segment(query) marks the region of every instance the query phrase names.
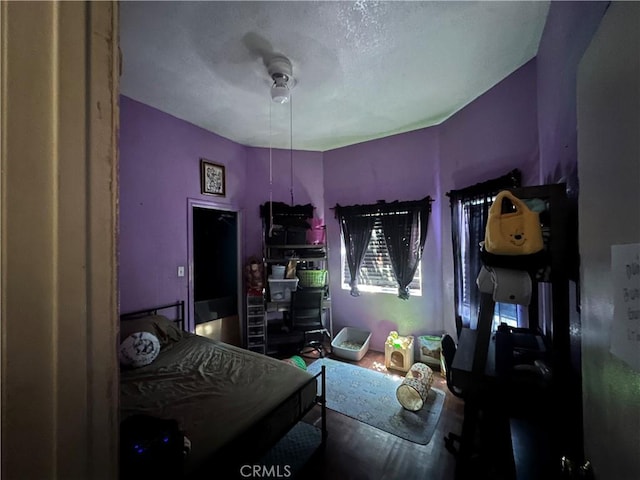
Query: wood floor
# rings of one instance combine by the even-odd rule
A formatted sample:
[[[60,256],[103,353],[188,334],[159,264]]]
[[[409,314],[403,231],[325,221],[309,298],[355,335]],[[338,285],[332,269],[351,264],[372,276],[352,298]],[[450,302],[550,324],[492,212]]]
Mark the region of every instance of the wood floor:
[[[415,479],[444,480],[453,480],[455,475],[455,457],[445,449],[444,437],[450,432],[460,433],[463,419],[463,402],[448,391],[443,377],[436,371],[434,387],[446,392],[445,404],[435,433],[428,445],[421,445],[405,440],[333,411],[327,410],[328,441],[324,452],[317,454],[308,464],[299,478],[313,480],[411,480]],[[384,353],[369,351],[361,361],[353,363],[380,371],[384,369]],[[319,418],[319,409],[310,414],[307,420],[313,422]]]

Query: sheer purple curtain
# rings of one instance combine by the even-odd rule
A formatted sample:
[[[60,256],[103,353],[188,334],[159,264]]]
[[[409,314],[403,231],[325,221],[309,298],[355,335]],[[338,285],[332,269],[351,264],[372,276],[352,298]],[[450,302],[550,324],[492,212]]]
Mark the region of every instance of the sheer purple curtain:
[[[341,234],[345,245],[347,262],[350,275],[351,296],[359,296],[358,281],[359,270],[366,252],[371,236],[375,220],[375,217],[357,206],[353,207],[344,207],[336,206],[334,210],[340,224]]]
[[[405,207],[392,207],[389,212],[381,215],[382,228],[393,271],[398,283],[398,297],[407,300],[410,295],[408,286],[412,281],[421,259],[424,246],[426,239],[428,222],[431,206],[431,199],[429,197],[419,202],[413,202]]]

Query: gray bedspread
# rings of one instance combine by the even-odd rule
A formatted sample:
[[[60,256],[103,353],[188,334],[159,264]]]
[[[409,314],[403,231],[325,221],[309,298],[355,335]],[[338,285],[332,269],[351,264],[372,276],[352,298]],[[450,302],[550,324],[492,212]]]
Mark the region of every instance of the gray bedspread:
[[[279,428],[290,428],[299,417],[299,412],[313,404],[317,390],[316,381],[304,388],[302,397],[295,396],[284,402],[294,391],[313,378],[308,372],[285,362],[193,334],[185,334],[181,340],[165,347],[153,364],[137,369],[122,371],[120,402],[121,420],[131,415],[140,413],[177,420],[193,446],[186,470],[195,468],[219,449],[247,431],[259,421],[275,434]],[[265,432],[264,438],[269,442],[269,432]]]

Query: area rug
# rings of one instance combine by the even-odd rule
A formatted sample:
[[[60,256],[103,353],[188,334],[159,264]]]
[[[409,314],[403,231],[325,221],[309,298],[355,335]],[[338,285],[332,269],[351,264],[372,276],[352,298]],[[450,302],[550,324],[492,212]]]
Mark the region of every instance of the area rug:
[[[302,422],[298,422],[257,464],[263,466],[265,476],[271,476],[281,478],[295,478],[311,457],[317,450],[321,444],[321,433],[320,429],[312,425]]]
[[[335,411],[392,434],[415,443],[425,445],[430,441],[439,419],[445,399],[445,393],[439,389],[431,388],[424,406],[421,410],[414,412],[404,409],[396,399],[396,390],[402,381],[401,377],[383,373],[355,365],[326,358],[322,358],[308,366],[308,371],[313,374],[320,372],[322,364],[326,366],[327,400],[327,408]]]

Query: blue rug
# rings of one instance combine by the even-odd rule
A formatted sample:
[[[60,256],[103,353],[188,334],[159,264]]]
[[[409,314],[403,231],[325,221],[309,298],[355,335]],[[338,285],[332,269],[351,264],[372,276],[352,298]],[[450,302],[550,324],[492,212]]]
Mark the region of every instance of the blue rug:
[[[272,477],[295,478],[321,444],[321,433],[320,429],[312,425],[303,422],[299,422],[257,463],[265,468],[264,472],[269,473]]]
[[[382,373],[355,365],[326,358],[322,358],[309,365],[308,371],[313,374],[320,372],[322,364],[326,366],[327,400],[327,408],[335,411],[392,434],[415,443],[425,445],[430,441],[439,419],[445,399],[445,393],[439,389],[431,388],[423,408],[416,412],[408,411],[401,406],[396,397],[396,390],[402,381],[402,377]]]

